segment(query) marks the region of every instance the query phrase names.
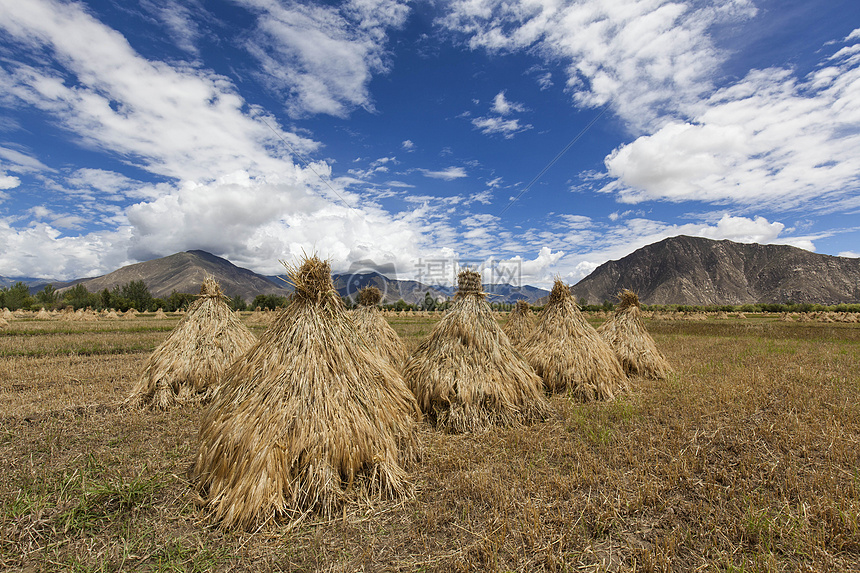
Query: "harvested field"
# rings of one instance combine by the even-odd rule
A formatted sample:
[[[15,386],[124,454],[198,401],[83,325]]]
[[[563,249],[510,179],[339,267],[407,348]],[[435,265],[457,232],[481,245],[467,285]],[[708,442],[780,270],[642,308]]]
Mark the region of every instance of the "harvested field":
[[[550,398],[558,415],[544,423],[464,435],[445,435],[424,427],[420,435],[424,457],[410,470],[417,496],[405,502],[357,503],[336,517],[297,516],[292,522],[268,523],[254,534],[221,530],[200,513],[186,475],[193,458],[202,411],[187,405],[165,412],[123,410],[117,406],[132,388],[147,356],[166,336],[179,318],[157,319],[143,314],[133,321],[64,322],[15,318],[0,334],[0,455],[7,466],[0,476],[0,569],[44,571],[229,571],[860,571],[860,324],[779,321],[778,315],[673,322],[646,319],[647,329],[676,370],[665,380],[631,379],[630,390],[612,402],[576,403],[561,395]],[[385,316],[412,351],[441,317]]]

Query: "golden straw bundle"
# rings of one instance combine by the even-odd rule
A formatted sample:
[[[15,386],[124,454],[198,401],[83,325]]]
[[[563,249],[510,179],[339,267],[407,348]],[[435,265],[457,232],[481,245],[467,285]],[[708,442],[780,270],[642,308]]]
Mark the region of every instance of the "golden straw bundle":
[[[533,333],[535,322],[534,314],[526,301],[522,300],[518,300],[513,312],[509,315],[508,319],[503,328],[503,330],[508,336],[512,344],[518,346]]]
[[[550,412],[550,407],[544,396],[542,381],[515,349],[496,321],[481,289],[480,274],[465,270],[459,276],[459,290],[454,304],[410,358],[404,370],[404,376],[422,408],[437,427],[446,431],[461,432],[482,430],[493,424],[507,425],[544,419]]]
[[[248,528],[274,517],[314,510],[329,515],[358,489],[369,495],[400,497],[411,491],[402,464],[413,455],[420,410],[400,375],[368,346],[347,315],[341,299],[332,283],[329,264],[312,256],[299,267],[287,269],[295,290],[292,301],[251,349],[226,372],[219,394],[204,414],[192,476],[212,513],[226,527]]]
[[[618,294],[619,305],[613,315],[596,330],[613,350],[627,373],[654,379],[665,379],[672,369],[665,357],[659,352],[654,341],[645,328],[638,296],[630,290],[623,290]]]
[[[166,409],[183,402],[202,399],[208,394],[212,394],[222,373],[240,356],[254,344],[256,338],[233,314],[213,277],[207,277],[203,282],[199,296],[190,307],[188,312],[165,339],[149,357],[140,379],[126,403],[133,406],[150,406],[160,409]]]
[[[551,392],[567,391],[570,396],[582,401],[611,400],[628,386],[626,377],[613,351],[600,337],[592,326],[584,319],[567,286],[559,280],[556,280],[547,304],[541,313],[535,331],[519,346],[527,361],[543,379],[546,389]]]
[[[375,349],[379,355],[388,360],[399,370],[403,369],[408,353],[405,345],[394,330],[380,313],[377,305],[381,302],[382,294],[378,288],[370,286],[362,289],[358,294],[359,307],[350,314],[359,332],[365,337],[371,348]]]

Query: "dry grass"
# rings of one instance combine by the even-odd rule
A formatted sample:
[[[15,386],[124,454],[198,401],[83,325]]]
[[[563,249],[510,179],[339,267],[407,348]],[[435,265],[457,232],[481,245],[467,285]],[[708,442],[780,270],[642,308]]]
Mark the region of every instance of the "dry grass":
[[[0,453],[6,468],[0,476],[0,569],[44,571],[621,571],[786,571],[860,571],[860,329],[856,324],[790,323],[750,314],[748,318],[697,322],[646,321],[650,334],[677,370],[664,380],[638,380],[631,391],[612,402],[574,403],[561,396],[551,398],[559,415],[546,422],[477,434],[449,435],[422,429],[423,458],[409,470],[417,495],[405,502],[367,500],[329,518],[310,515],[291,524],[270,523],[254,534],[224,531],[208,524],[194,504],[195,493],[184,476],[193,456],[202,413],[195,407],[129,413],[113,406],[129,391],[146,354],[0,358]],[[439,318],[391,318],[391,324],[414,347]]]

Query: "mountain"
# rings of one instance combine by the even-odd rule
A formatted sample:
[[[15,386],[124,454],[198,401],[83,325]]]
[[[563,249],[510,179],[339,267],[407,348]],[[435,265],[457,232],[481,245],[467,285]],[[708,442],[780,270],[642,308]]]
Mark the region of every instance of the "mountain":
[[[570,289],[578,299],[585,299],[592,304],[615,300],[615,295],[623,288],[634,290],[644,304],[680,304],[705,305],[797,302],[823,304],[860,303],[860,260],[813,253],[792,246],[751,244],[684,236],[677,236],[644,247],[619,260],[604,263]]]
[[[161,258],[126,266],[104,276],[82,281],[83,285],[92,293],[141,280],[146,284],[153,297],[166,298],[173,292],[198,293],[204,277],[208,274],[214,276],[227,296],[232,297],[239,295],[249,303],[257,294],[272,294],[287,296],[291,291],[286,284],[282,287],[264,277],[249,270],[234,265],[225,259],[200,250],[191,250]]]

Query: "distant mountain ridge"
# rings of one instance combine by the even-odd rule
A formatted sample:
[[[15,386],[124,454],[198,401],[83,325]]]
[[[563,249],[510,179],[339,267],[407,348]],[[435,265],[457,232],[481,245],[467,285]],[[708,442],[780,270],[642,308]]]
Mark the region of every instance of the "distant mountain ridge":
[[[616,293],[625,288],[633,290],[644,304],[678,304],[701,305],[772,303],[789,302],[823,304],[860,303],[860,259],[824,255],[785,245],[765,245],[683,236],[669,238],[641,248],[621,259],[604,263],[570,289],[578,299],[585,299],[592,304],[615,300]]]
[[[202,250],[191,250],[156,259],[126,266],[100,277],[63,282],[53,281],[55,287],[62,292],[79,283],[92,292],[98,292],[135,281],[143,281],[154,298],[168,298],[172,292],[197,293],[204,278],[208,274],[213,276],[219,283],[223,292],[230,297],[240,296],[249,304],[258,294],[288,296],[293,290],[283,275],[277,276],[265,276],[235,265],[227,260]],[[428,286],[416,281],[389,279],[385,275],[362,268],[358,273],[333,273],[332,277],[335,287],[341,296],[354,296],[364,286],[376,286],[384,294],[384,303],[393,303],[401,299],[410,304],[423,302],[428,292],[435,299],[446,299],[453,295],[456,289]],[[510,285],[485,285],[485,290],[500,296],[490,296],[490,302],[514,302],[521,298],[533,302],[548,292],[534,287],[514,287]],[[37,279],[39,283],[30,290],[39,290],[52,281]]]

